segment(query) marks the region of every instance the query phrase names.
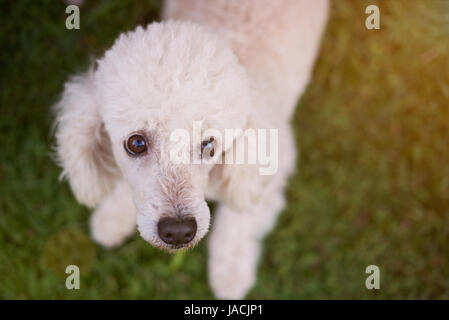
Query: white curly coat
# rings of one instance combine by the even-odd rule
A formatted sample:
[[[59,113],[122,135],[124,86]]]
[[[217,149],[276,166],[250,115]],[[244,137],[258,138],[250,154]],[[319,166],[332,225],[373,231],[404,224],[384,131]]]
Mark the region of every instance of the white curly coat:
[[[163,21],[122,35],[88,73],[69,79],[57,108],[57,129],[56,134],[58,159],[78,201],[95,209],[90,223],[94,240],[106,247],[119,246],[137,228],[144,239],[156,247],[169,251],[176,251],[159,239],[156,228],[160,217],[172,213],[174,206],[196,218],[198,230],[189,247],[193,246],[209,231],[210,215],[205,199],[218,201],[209,242],[209,280],[214,293],[219,298],[241,299],[254,284],[262,239],[272,228],[285,203],[283,192],[288,177],[294,169],[296,150],[289,124],[296,102],[309,80],[328,12],[328,0],[167,0],[164,8]],[[279,140],[278,172],[274,175],[259,175],[258,165],[175,165],[165,156],[173,145],[169,134],[179,128],[191,130],[193,121],[200,121],[204,129],[213,128],[222,132],[227,128],[278,129]],[[124,140],[135,131],[142,131],[151,137],[151,149],[147,156],[137,159],[129,157],[123,147]],[[242,143],[242,136],[224,148],[228,151]],[[192,145],[194,152],[200,147]]]

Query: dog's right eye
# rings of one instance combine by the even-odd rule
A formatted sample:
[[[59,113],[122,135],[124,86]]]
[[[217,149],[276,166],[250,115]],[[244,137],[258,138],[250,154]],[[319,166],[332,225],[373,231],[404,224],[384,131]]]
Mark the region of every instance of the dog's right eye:
[[[137,156],[142,154],[146,152],[148,148],[146,140],[144,136],[140,134],[132,134],[128,139],[124,145],[126,150],[129,155],[133,156]]]

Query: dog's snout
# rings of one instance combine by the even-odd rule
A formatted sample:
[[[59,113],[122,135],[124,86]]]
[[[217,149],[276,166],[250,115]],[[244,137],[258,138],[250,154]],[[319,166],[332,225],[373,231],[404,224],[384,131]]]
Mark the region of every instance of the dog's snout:
[[[195,236],[197,229],[197,225],[195,219],[191,218],[175,218],[167,217],[160,220],[158,224],[158,232],[159,236],[165,243],[175,245],[181,245],[189,243]]]

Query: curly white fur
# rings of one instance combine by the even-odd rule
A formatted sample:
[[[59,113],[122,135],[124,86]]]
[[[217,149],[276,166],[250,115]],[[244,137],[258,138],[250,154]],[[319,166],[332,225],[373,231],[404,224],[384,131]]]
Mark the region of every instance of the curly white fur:
[[[220,201],[209,241],[209,277],[215,295],[220,298],[243,298],[255,281],[261,241],[266,233],[270,231],[284,203],[283,189],[295,163],[295,146],[289,125],[289,120],[297,100],[309,80],[327,15],[328,0],[213,0],[169,0],[165,2],[164,21],[122,35],[97,63],[97,68],[69,80],[57,108],[57,150],[59,161],[78,201],[95,209],[91,222],[93,239],[107,247],[119,245],[137,227],[142,237],[155,246],[171,252],[179,249],[163,242],[156,231],[160,217],[185,215],[195,218],[198,228],[195,238],[185,247],[193,247],[209,230],[210,214],[205,199]],[[174,146],[169,134],[177,129],[191,130],[194,121],[200,121],[204,130],[213,129],[223,133],[228,128],[278,129],[279,141],[278,172],[273,175],[259,175],[258,165],[194,164],[172,164],[167,153]],[[122,146],[132,132],[143,132],[148,138],[151,149],[145,157],[130,158]],[[223,148],[228,153],[244,141],[241,136]],[[192,145],[193,153],[201,146]]]

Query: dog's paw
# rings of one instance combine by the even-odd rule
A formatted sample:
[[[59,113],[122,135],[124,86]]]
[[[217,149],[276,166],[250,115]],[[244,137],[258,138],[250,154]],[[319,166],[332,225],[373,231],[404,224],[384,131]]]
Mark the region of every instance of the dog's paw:
[[[254,284],[255,280],[255,272],[235,272],[231,269],[224,271],[220,272],[218,271],[212,272],[210,282],[211,287],[214,294],[218,299],[233,300],[239,299],[243,299]]]
[[[91,233],[93,240],[104,247],[109,248],[113,248],[120,245],[134,232],[136,223],[135,220],[135,216],[127,212],[120,212],[109,207],[99,207],[93,214],[90,221]]]
[[[228,250],[232,248],[224,248],[220,251],[211,252],[211,256],[209,262],[209,279],[210,285],[215,296],[220,299],[243,299],[254,284],[256,279],[257,263],[259,252],[259,243],[247,243],[235,246],[232,250]]]

